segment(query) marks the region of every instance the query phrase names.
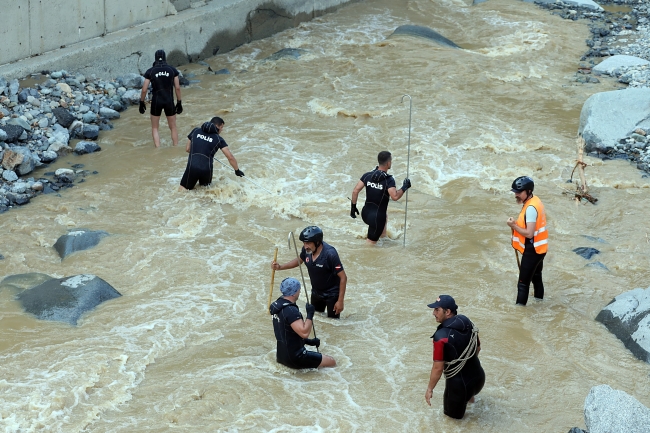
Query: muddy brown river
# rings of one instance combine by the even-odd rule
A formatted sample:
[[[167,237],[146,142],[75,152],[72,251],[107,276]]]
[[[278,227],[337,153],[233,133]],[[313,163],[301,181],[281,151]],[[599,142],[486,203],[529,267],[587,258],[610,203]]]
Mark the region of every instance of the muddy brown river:
[[[629,162],[587,159],[586,177],[599,204],[577,203],[562,192],[576,188],[567,182],[576,157],[576,134],[581,106],[591,94],[619,87],[605,78],[601,84],[577,84],[573,78],[589,32],[586,22],[563,20],[529,3],[494,0],[474,6],[455,0],[373,0],[352,4],[300,26],[208,60],[213,70],[229,68],[231,75],[214,75],[198,64],[180,68],[200,81],[183,90],[184,113],[178,116],[179,136],[217,114],[226,120],[223,135],[247,176],[273,195],[216,164],[213,185],[186,193],[176,191],[187,157],[183,146],[172,147],[164,119],[161,124],[162,149],[153,149],[148,118],[131,107],[100,140],[101,153],[61,158],[43,172],[79,163],[99,173],[79,185],[0,215],[1,246],[0,277],[36,271],[58,277],[87,273],[100,276],[123,294],[82,317],[77,326],[39,321],[23,312],[10,289],[0,290],[0,427],[7,432],[167,432],[171,431],[276,432],[564,432],[573,426],[584,427],[583,402],[592,385],[606,384],[629,393],[647,406],[649,365],[637,359],[594,318],[616,294],[649,284],[650,270],[647,216],[650,183]],[[273,253],[277,246],[281,263],[295,257],[286,236],[309,225],[320,225],[327,241],[338,249],[349,279],[345,307],[339,322],[317,315],[315,322],[322,352],[334,356],[339,366],[321,371],[294,371],[275,363],[275,342],[267,305]],[[442,382],[434,391],[431,408],[423,400],[431,365],[431,339],[436,323],[427,305],[440,294],[450,294],[480,329],[486,385],[461,422],[442,415]],[[506,220],[520,212],[509,185],[519,175],[531,175],[547,211],[550,245],[544,268],[546,299],[515,307],[517,268]],[[389,204],[388,237],[376,248],[365,244],[366,225],[350,218],[348,197],[361,174],[374,168],[378,151],[390,150],[398,186],[406,174],[409,109],[404,93],[413,100],[406,248],[403,244],[405,200]],[[97,247],[61,260],[52,247],[58,237],[75,227],[109,231]],[[464,48],[457,51],[411,37],[386,38],[402,23],[429,26]],[[297,60],[261,61],[281,48],[300,48],[307,52]],[[585,245],[602,251],[589,262],[571,251]],[[275,298],[281,278],[301,276],[297,269],[275,273]],[[607,269],[586,266],[599,260]]]

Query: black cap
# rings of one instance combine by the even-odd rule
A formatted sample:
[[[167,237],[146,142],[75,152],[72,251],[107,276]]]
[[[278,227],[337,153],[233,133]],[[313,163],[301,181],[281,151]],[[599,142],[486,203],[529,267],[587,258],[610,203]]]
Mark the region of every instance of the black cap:
[[[427,305],[430,308],[438,308],[449,309],[455,312],[458,308],[455,302],[454,298],[448,295],[440,295],[435,302]]]

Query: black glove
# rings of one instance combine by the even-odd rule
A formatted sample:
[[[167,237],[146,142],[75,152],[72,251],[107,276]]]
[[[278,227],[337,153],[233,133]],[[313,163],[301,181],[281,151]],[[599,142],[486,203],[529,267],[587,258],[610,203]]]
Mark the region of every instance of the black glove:
[[[350,215],[352,218],[356,218],[356,215],[360,214],[357,208],[355,203],[351,203],[351,206]]]
[[[139,104],[139,112],[140,114],[144,114],[146,111],[146,105],[144,101],[140,101]]]
[[[240,177],[244,177],[245,176],[244,172],[238,169],[236,171],[235,169],[235,174]]]
[[[316,338],[310,339],[306,339],[304,340],[304,344],[311,346],[316,346],[314,347],[319,348],[320,344],[320,339],[315,337]]]
[[[315,308],[312,304],[306,303],[306,306],[305,306],[307,313],[307,320],[313,320],[313,317],[315,313]]]
[[[178,100],[175,108],[176,114],[181,114],[183,112],[183,108],[182,105],[181,100]]]
[[[411,182],[407,177],[405,180],[404,178],[403,184],[401,188],[403,192],[406,192],[411,186]]]

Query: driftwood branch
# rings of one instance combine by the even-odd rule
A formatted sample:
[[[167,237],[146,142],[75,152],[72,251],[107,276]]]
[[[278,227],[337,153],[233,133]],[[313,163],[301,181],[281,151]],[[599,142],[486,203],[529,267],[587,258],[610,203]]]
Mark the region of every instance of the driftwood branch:
[[[573,194],[575,200],[579,202],[583,198],[594,204],[599,200],[588,193],[588,187],[584,170],[587,165],[583,160],[585,141],[583,137],[579,136],[576,143],[577,145],[577,158],[576,163],[571,173],[570,180],[572,184],[573,180],[573,176],[577,168],[580,182],[577,186],[575,192],[566,191],[565,194]]]

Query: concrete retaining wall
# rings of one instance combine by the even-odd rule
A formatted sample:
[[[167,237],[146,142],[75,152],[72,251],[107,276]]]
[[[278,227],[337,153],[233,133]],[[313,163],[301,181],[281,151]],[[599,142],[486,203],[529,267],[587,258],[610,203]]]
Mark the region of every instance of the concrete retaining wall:
[[[143,72],[152,64],[154,52],[161,47],[167,51],[169,64],[179,65],[195,61],[228,51],[247,42],[266,37],[333,10],[353,0],[0,0],[0,76],[7,78],[21,78],[35,72],[64,69],[105,78],[110,78],[128,72]]]

